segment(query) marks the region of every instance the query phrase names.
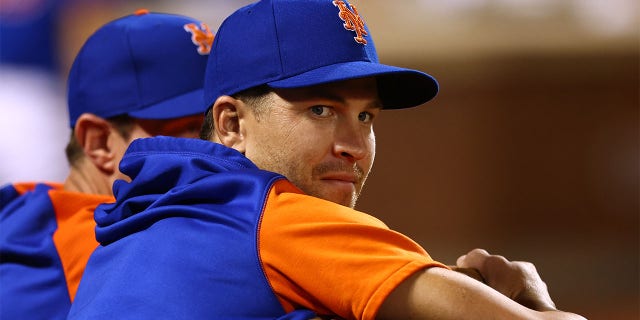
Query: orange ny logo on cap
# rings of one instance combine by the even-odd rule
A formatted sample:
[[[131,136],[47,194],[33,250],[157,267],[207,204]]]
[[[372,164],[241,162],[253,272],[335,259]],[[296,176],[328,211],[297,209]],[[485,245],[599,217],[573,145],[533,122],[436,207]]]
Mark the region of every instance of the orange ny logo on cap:
[[[199,26],[194,23],[190,23],[185,25],[184,24],[184,29],[192,34],[191,40],[198,48],[198,53],[201,55],[205,55],[210,53],[214,37],[210,29],[205,23],[201,23],[201,26]]]
[[[343,25],[345,29],[356,32],[356,37],[353,37],[357,43],[363,44],[367,44],[366,38],[362,37],[367,35],[364,23],[357,11],[355,6],[351,5],[352,11],[349,8],[344,1],[338,0],[333,1],[334,6],[339,7],[339,15],[340,19],[344,21]]]

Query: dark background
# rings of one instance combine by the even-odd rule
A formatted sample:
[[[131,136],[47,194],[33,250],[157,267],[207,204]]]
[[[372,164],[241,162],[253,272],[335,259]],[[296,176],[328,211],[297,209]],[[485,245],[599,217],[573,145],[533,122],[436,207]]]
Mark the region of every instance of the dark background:
[[[638,18],[640,4],[626,0],[600,1],[409,1],[400,3],[375,0],[359,1],[358,8],[372,31],[382,62],[420,69],[436,77],[442,89],[435,100],[415,109],[383,112],[376,125],[378,151],[373,170],[357,208],[380,218],[391,227],[412,237],[435,258],[452,265],[457,257],[476,247],[517,260],[533,261],[547,284],[555,302],[560,309],[577,312],[591,319],[623,320],[640,319],[639,271],[640,237],[640,82],[640,25]]]
[[[410,236],[423,245],[434,258],[453,265],[458,256],[478,246],[515,260],[526,260],[535,263],[559,308],[578,312],[592,319],[638,319],[638,194],[638,71],[637,54],[602,52],[597,54],[565,55],[510,55],[470,61],[433,61],[429,66],[413,63],[406,64],[429,71],[440,80],[441,92],[434,101],[416,109],[385,112],[377,124],[378,155],[371,175],[357,208],[380,218],[393,228]]]

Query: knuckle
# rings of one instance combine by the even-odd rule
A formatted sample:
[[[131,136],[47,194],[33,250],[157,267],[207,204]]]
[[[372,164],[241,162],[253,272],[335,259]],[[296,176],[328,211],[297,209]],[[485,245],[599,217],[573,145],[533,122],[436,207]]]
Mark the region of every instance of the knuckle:
[[[477,256],[490,256],[488,252],[485,250],[480,248],[476,248],[470,251],[469,251],[468,255]]]
[[[510,263],[509,262],[505,257],[498,255],[491,255],[484,258],[484,265],[487,269],[494,270],[500,270],[511,269]]]
[[[511,263],[515,266],[514,267],[520,270],[524,273],[537,273],[537,271],[535,266],[533,263],[524,261],[515,261]]]

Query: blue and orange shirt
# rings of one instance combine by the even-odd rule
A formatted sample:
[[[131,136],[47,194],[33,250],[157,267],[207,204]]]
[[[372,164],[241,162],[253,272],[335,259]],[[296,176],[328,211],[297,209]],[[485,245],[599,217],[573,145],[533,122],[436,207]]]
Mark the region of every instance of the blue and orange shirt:
[[[65,319],[76,291],[86,263],[90,255],[98,244],[94,236],[95,223],[92,212],[101,202],[113,202],[112,196],[87,194],[65,191],[60,184],[48,183],[23,183],[4,186],[0,191],[0,319]]]
[[[422,247],[370,215],[331,202],[305,195],[281,175],[259,169],[243,155],[222,145],[195,139],[157,137],[136,140],[131,144],[120,165],[121,171],[132,178],[132,182],[117,181],[114,187],[116,203],[100,205],[95,212],[97,240],[101,243],[89,260],[68,319],[114,318],[121,319],[183,318],[188,319],[274,319],[297,309],[310,309],[321,315],[350,319],[373,319],[384,300],[406,278],[425,268],[443,265],[433,260]]]

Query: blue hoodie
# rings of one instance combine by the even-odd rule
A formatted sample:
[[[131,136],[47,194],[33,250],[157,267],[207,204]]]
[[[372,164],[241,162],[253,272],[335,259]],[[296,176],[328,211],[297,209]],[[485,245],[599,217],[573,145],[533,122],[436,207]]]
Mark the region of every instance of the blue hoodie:
[[[101,205],[95,210],[96,238],[100,244],[89,260],[68,319],[275,319],[281,317],[310,316],[309,312],[286,314],[299,309],[314,310],[317,314],[352,319],[373,319],[384,298],[400,283],[416,271],[441,264],[434,262],[421,247],[371,216],[337,204],[305,195],[281,175],[261,170],[237,151],[208,141],[163,137],[138,139],[129,146],[119,169],[133,180],[129,183],[119,180],[114,185],[115,203]]]

